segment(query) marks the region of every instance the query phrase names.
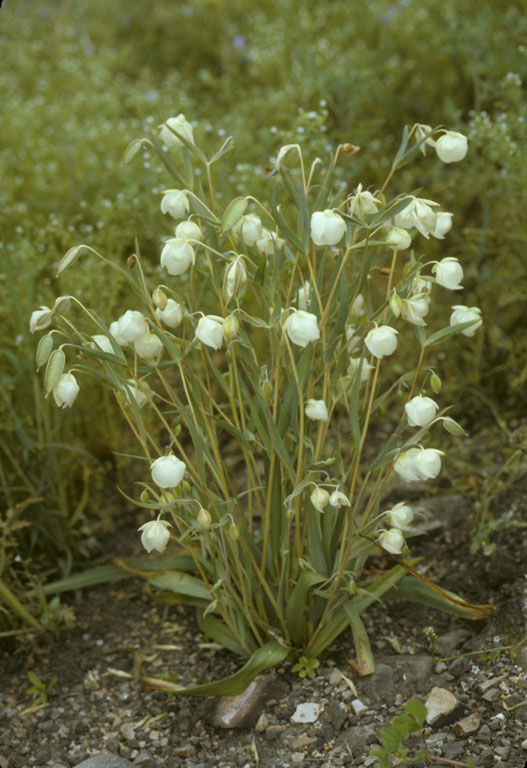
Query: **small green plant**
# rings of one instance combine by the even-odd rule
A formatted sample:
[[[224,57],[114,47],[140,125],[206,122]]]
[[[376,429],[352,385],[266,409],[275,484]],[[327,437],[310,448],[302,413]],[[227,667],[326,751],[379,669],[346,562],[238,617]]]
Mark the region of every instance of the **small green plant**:
[[[428,645],[428,651],[434,659],[438,657],[438,649],[437,644],[438,638],[437,634],[432,626],[425,628],[425,634]]]
[[[307,676],[314,680],[316,674],[316,670],[320,664],[319,659],[309,658],[305,656],[301,656],[296,664],[292,668],[292,673],[297,673],[300,678],[303,678]]]
[[[36,673],[32,671],[28,671],[28,677],[32,686],[26,690],[32,697],[36,703],[43,705],[47,704],[49,695],[52,689],[55,685],[57,681],[56,677],[52,678],[48,683],[40,680]]]

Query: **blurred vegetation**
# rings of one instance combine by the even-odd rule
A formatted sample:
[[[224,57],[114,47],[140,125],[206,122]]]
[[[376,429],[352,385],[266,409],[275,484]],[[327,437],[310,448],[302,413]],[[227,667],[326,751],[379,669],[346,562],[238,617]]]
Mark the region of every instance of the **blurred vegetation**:
[[[24,571],[14,562],[14,554],[59,563],[63,575],[69,572],[93,523],[102,481],[98,467],[114,460],[110,450],[124,447],[111,438],[123,427],[99,392],[82,391],[73,413],[64,414],[42,399],[33,368],[36,340],[28,334],[29,312],[71,289],[89,305],[104,307],[108,321],[122,312],[124,293],[92,259],[56,284],[53,277],[58,258],[71,246],[84,241],[115,260],[132,254],[136,233],[146,262],[157,270],[160,240],[171,228],[159,211],[160,190],[171,185],[166,173],[145,153],[128,167],[120,162],[126,143],[180,111],[195,122],[197,138],[213,145],[232,133],[238,146],[224,182],[239,192],[269,196],[266,170],[282,143],[301,142],[306,155],[325,156],[343,141],[361,146],[340,180],[351,189],[359,182],[374,188],[385,175],[405,123],[441,124],[469,135],[470,153],[463,163],[446,167],[431,153],[396,176],[393,192],[410,191],[430,180],[443,209],[455,211],[454,228],[444,242],[420,243],[430,257],[459,256],[466,273],[461,303],[481,306],[486,323],[479,342],[444,360],[443,381],[446,392],[463,390],[462,401],[474,421],[485,419],[489,408],[473,392],[482,392],[507,418],[520,407],[527,382],[527,343],[525,301],[527,170],[525,155],[527,112],[525,96],[527,18],[521,1],[501,5],[492,0],[412,0],[332,3],[307,6],[297,0],[262,0],[252,6],[240,0],[144,0],[137,2],[90,0],[11,0],[0,11],[0,94],[3,147],[0,153],[0,386],[0,486],[11,518],[32,523],[4,536],[0,560],[0,578],[16,586]]]

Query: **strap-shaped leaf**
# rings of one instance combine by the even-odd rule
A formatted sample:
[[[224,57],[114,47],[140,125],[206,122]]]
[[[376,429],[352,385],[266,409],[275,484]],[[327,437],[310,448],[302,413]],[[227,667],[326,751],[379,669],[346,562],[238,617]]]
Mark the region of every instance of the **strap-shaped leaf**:
[[[456,594],[441,588],[429,581],[407,574],[389,596],[420,603],[453,615],[472,620],[479,620],[490,617],[494,611],[492,605],[474,605],[466,602]]]
[[[305,569],[301,572],[297,582],[286,605],[285,614],[286,621],[293,644],[299,646],[302,642],[304,620],[306,616],[306,608],[307,600],[311,587],[326,580],[326,578],[315,571],[309,569]]]
[[[354,607],[352,601],[347,601],[343,607],[347,614],[353,636],[357,661],[357,667],[360,675],[364,676],[375,673],[375,663],[368,636],[366,630],[357,610]]]

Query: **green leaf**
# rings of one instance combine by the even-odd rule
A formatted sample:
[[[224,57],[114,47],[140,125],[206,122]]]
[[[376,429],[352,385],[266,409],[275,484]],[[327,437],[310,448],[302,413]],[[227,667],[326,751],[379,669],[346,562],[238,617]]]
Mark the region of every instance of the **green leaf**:
[[[472,620],[479,620],[490,617],[494,611],[491,605],[474,605],[467,603],[457,595],[407,573],[394,590],[389,592],[389,596],[420,603],[453,615]]]
[[[343,606],[348,617],[354,641],[355,648],[359,673],[364,676],[374,673],[376,668],[374,659],[369,640],[366,630],[357,610],[354,606],[352,601],[346,601]]]
[[[245,212],[248,206],[248,199],[245,197],[238,197],[231,201],[224,212],[221,222],[221,232],[224,233],[232,229]]]
[[[454,335],[455,335],[478,322],[478,318],[470,321],[453,325],[447,328],[445,328],[430,335],[423,346],[429,347],[438,345]]]
[[[404,708],[421,726],[425,723],[428,712],[426,706],[418,699],[414,697],[405,704]]]
[[[406,124],[403,129],[402,141],[392,164],[392,168],[396,169],[406,150],[408,144],[409,136],[408,126]]]
[[[198,614],[198,624],[203,633],[224,647],[228,649],[237,655],[246,657],[246,653],[239,642],[223,620],[200,611]]]
[[[212,158],[209,162],[210,167],[222,157],[235,149],[234,140],[232,136],[228,136],[220,148]]]
[[[304,246],[302,242],[285,221],[279,212],[276,201],[276,191],[278,183],[277,181],[273,187],[271,198],[271,205],[273,213],[273,216],[281,232],[294,248],[304,254],[308,252],[304,250]]]
[[[194,601],[209,603],[211,599],[211,593],[204,583],[199,579],[184,572],[170,571],[161,574],[147,577],[150,583],[158,588],[171,591],[182,597],[182,599],[190,598]]]
[[[312,586],[324,582],[326,578],[314,570],[304,569],[301,572],[297,582],[286,605],[285,614],[286,623],[289,630],[292,642],[298,646],[302,644],[303,640],[303,632],[306,615],[306,608],[309,592]]]

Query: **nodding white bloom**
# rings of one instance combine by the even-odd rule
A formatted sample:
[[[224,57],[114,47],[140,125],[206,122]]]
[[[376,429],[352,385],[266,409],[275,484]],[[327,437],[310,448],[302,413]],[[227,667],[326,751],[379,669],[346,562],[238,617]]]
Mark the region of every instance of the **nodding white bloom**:
[[[147,322],[141,312],[132,310],[127,310],[117,321],[116,330],[118,334],[113,334],[118,342],[118,337],[128,343],[133,343],[137,341],[142,337],[147,334],[149,330]],[[112,332],[112,326],[109,331]]]
[[[114,350],[110,341],[108,337],[102,334],[92,335],[93,342],[103,351],[107,353],[114,354]]]
[[[201,228],[193,221],[187,220],[181,222],[176,226],[175,233],[175,238],[187,241],[200,241],[202,238]]]
[[[437,283],[450,290],[460,290],[464,287],[460,284],[463,278],[463,270],[458,260],[453,257],[446,257],[437,263],[432,267],[432,271],[435,275]]]
[[[236,336],[239,330],[239,321],[235,314],[232,313],[223,320],[223,331],[225,340],[229,342],[233,340]]]
[[[412,448],[398,455],[394,464],[394,471],[398,474],[400,478],[406,482],[414,482],[422,479],[419,475],[415,466],[415,457],[419,454],[420,450],[419,448]]]
[[[322,513],[329,502],[329,493],[324,489],[316,485],[310,497],[311,502],[315,508],[318,512]]]
[[[346,332],[347,352],[351,355],[354,349],[359,346],[360,342],[360,334],[357,333],[357,329],[351,325],[346,327]]]
[[[253,213],[242,215],[232,230],[233,235],[242,238],[244,243],[249,246],[254,246],[263,236],[263,225],[260,217]]]
[[[423,138],[432,132],[432,127],[428,125],[424,124],[420,124],[416,126],[414,135],[417,143],[423,139]],[[429,136],[419,147],[423,155],[426,155],[426,146],[430,146],[435,147],[436,141]]]
[[[204,344],[211,347],[216,350],[220,349],[222,345],[224,337],[223,320],[221,317],[211,315],[209,316],[205,316],[200,318],[195,334],[196,337]]]
[[[165,551],[167,545],[170,538],[170,534],[167,528],[172,526],[165,520],[157,519],[144,524],[137,530],[142,531],[141,538],[141,542],[147,552],[149,553],[155,550],[161,553]]]
[[[412,239],[409,233],[406,229],[399,227],[391,227],[386,235],[385,239],[388,244],[397,250],[404,250],[411,246]]]
[[[193,248],[187,240],[176,238],[168,239],[162,250],[160,260],[161,266],[165,267],[170,275],[177,276],[183,274],[189,267],[195,263],[195,253]]]
[[[53,310],[45,306],[41,306],[39,310],[33,311],[30,318],[30,332],[33,333],[37,331],[42,330],[50,326],[52,321]]]
[[[111,324],[109,329],[110,333],[113,337],[119,346],[126,347],[128,343],[121,335],[119,331],[119,321],[115,321],[111,323]]]
[[[436,449],[412,448],[407,451],[399,454],[395,462],[394,467],[395,472],[406,482],[414,482],[420,480],[425,480],[437,477],[441,469],[441,457],[444,453]]]
[[[361,361],[361,357],[350,357],[347,370],[347,375],[353,378],[359,367]],[[361,383],[365,382],[368,378],[371,371],[376,367],[372,365],[363,358],[361,372]]]
[[[154,361],[159,358],[163,350],[163,342],[153,333],[149,332],[134,343],[134,348],[139,356],[145,359]]]
[[[415,296],[421,294],[430,294],[432,290],[432,282],[429,280],[421,277],[417,277],[412,281],[411,290],[411,295]]]
[[[482,325],[481,310],[477,307],[469,307],[462,305],[455,305],[451,308],[454,310],[451,315],[450,320],[450,326],[471,321],[474,321],[473,325],[469,326],[460,332],[467,337],[474,336],[478,328]]]
[[[370,353],[375,357],[380,359],[393,354],[397,347],[397,336],[398,332],[390,326],[382,325],[371,329],[366,336],[365,340],[365,344]]]
[[[139,389],[137,381],[133,379],[128,379],[126,383],[128,384],[128,388],[124,387],[123,388],[125,396],[127,402],[130,403],[133,398],[137,405],[141,409],[148,401],[148,396],[143,389]],[[141,386],[151,394],[150,388],[146,382],[142,382]]]
[[[438,406],[433,399],[421,395],[417,395],[410,400],[405,406],[406,414],[409,426],[416,427],[424,427],[431,423],[435,417],[438,410]]]
[[[351,506],[351,503],[347,496],[342,492],[336,489],[329,497],[329,504],[334,507]]]
[[[404,502],[400,502],[384,513],[387,517],[391,526],[400,529],[404,529],[411,525],[414,518],[414,513],[411,507]]]
[[[378,541],[379,543],[384,549],[393,554],[401,554],[405,543],[404,537],[401,531],[397,528],[391,528],[391,529],[383,531],[379,534]]]
[[[403,319],[415,325],[422,326],[426,326],[426,323],[423,318],[428,314],[429,308],[429,303],[426,294],[424,294],[414,296],[409,299],[403,299],[400,314]]]
[[[317,319],[315,315],[302,310],[293,310],[284,323],[284,329],[293,343],[304,348],[310,342],[314,342],[321,336],[318,328]]]
[[[321,246],[326,245],[331,246],[336,245],[342,238],[346,230],[346,222],[340,215],[329,209],[313,213],[311,219],[311,237],[316,246]]]
[[[323,400],[308,399],[305,408],[305,413],[308,418],[312,420],[328,421],[328,410],[325,401]]]
[[[174,454],[170,453],[157,459],[151,464],[150,469],[153,482],[162,489],[170,488],[174,488],[179,485],[182,480],[185,473],[186,467],[185,463],[178,459]]]
[[[181,305],[171,298],[168,298],[164,309],[156,308],[156,314],[163,324],[170,328],[175,328],[179,326],[183,319],[183,311]]]
[[[66,373],[61,375],[57,383],[53,389],[53,397],[58,407],[62,408],[71,407],[73,404],[80,390],[78,384],[74,375],[70,373]]]
[[[261,237],[256,242],[256,247],[261,254],[270,256],[274,254],[275,249],[279,249],[284,245],[285,241],[274,233],[264,227],[263,226]]]
[[[349,211],[350,215],[362,220],[367,216],[377,213],[378,209],[382,202],[374,196],[370,191],[362,191],[362,184],[358,184],[355,194],[349,198]]]
[[[241,256],[239,256],[227,266],[224,277],[223,286],[223,295],[226,302],[228,303],[233,296],[237,295],[247,280],[247,272]]]
[[[170,118],[161,126],[160,137],[166,146],[183,146],[183,141],[171,131],[175,131],[191,143],[194,143],[193,129],[190,123],[186,120],[184,115],[181,113],[175,117]]]
[[[311,286],[309,281],[305,281],[304,286],[298,290],[298,309],[305,311],[310,304],[310,300]]]
[[[161,201],[161,210],[163,214],[167,213],[175,219],[185,218],[189,211],[189,201],[187,193],[185,191],[176,189],[171,189],[163,191],[163,197]]]
[[[358,317],[364,316],[366,313],[366,305],[365,300],[362,294],[358,294],[354,301],[352,303],[350,309],[350,313]]]
[[[444,236],[451,230],[452,226],[452,222],[453,214],[449,212],[441,211],[436,214],[436,221],[434,230],[430,234],[437,239],[444,239]]]
[[[468,149],[468,142],[467,137],[460,133],[452,131],[446,131],[436,142],[435,149],[439,159],[446,163],[457,162],[463,160],[467,153]]]

